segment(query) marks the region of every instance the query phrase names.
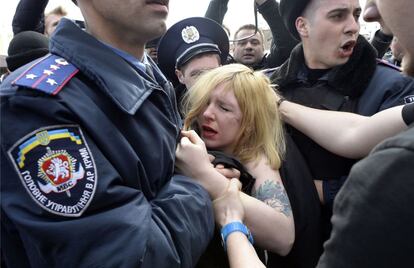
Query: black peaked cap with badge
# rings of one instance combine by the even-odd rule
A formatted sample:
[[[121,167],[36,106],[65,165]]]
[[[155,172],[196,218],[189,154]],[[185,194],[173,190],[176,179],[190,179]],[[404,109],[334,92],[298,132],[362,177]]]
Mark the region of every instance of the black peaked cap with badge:
[[[293,37],[298,40],[301,40],[298,31],[297,33],[295,22],[297,18],[303,14],[303,12],[308,5],[311,1],[312,0],[280,0],[279,8],[279,12],[282,18],[285,25]]]
[[[183,65],[196,56],[203,53],[214,52],[219,53],[222,63],[225,63],[229,52],[229,40],[227,34],[220,24],[210,19],[202,17],[192,17],[180,21],[170,27],[160,40],[158,48],[158,63],[160,68],[167,77],[174,83],[178,81],[178,80],[175,74],[175,69]]]

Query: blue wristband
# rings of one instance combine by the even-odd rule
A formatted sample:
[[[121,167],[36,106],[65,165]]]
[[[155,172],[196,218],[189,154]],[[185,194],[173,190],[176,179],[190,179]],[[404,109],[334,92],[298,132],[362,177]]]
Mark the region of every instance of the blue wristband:
[[[233,232],[240,232],[244,233],[247,237],[250,243],[253,245],[254,242],[253,237],[247,226],[242,223],[238,221],[234,222],[229,223],[222,227],[221,232],[221,236],[224,249],[227,250],[227,246],[226,242],[228,235],[232,233]]]

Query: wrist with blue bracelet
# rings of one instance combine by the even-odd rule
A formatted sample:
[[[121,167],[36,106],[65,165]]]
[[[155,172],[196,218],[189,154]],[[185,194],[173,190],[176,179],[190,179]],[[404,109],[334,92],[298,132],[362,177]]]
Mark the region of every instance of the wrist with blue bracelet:
[[[236,232],[241,232],[245,234],[251,244],[253,245],[254,242],[253,237],[250,231],[246,225],[239,221],[235,221],[227,224],[222,227],[221,232],[221,236],[224,249],[227,250],[227,243],[226,245],[227,238],[231,233]]]

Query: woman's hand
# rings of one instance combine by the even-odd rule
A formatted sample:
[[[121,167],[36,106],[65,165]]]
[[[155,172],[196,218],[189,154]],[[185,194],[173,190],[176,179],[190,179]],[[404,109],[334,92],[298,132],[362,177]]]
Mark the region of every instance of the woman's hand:
[[[233,178],[240,179],[240,171],[234,168],[225,168],[224,165],[220,164],[219,164],[215,166],[215,169],[221,174],[229,180]]]

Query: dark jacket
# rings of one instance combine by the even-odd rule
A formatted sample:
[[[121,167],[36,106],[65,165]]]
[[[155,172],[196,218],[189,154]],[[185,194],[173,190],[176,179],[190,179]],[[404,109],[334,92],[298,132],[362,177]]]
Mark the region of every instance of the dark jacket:
[[[49,1],[47,0],[38,0],[34,1],[30,0],[21,0],[17,6],[15,14],[13,18],[12,24],[13,32],[15,35],[23,31],[35,31],[43,34],[45,29],[44,20],[44,12],[47,5]]]
[[[24,67],[11,74],[1,86],[1,217],[1,226],[3,251],[8,267],[53,267],[57,266],[76,267],[193,267],[213,235],[214,220],[209,195],[199,184],[186,177],[173,174],[176,142],[181,122],[177,111],[174,92],[171,85],[164,76],[158,75],[155,82],[104,45],[69,21],[64,19],[60,24],[51,40],[51,56],[42,60],[32,68]],[[42,70],[43,65],[48,74],[33,83],[32,88],[13,85],[22,83],[38,70]],[[55,91],[51,96],[39,90],[43,78],[61,92]],[[59,72],[66,68],[74,68],[70,77]],[[60,73],[63,77],[62,88],[54,83]],[[152,61],[153,69],[158,69]]]
[[[378,29],[375,33],[371,41],[371,45],[377,50],[377,57],[379,58],[383,58],[384,54],[385,55],[389,48],[391,44],[393,37],[393,35],[389,35],[385,34],[380,30],[382,29]]]
[[[279,85],[279,89],[284,97],[294,102],[311,107],[321,109],[353,112],[365,115],[371,115],[381,110],[397,105],[404,104],[407,96],[414,95],[414,84],[412,79],[404,76],[397,71],[376,61],[376,52],[363,37],[359,37],[353,54],[346,64],[333,68],[313,84],[308,81],[304,60],[302,45],[298,45],[292,52],[289,60],[277,69],[272,76],[272,82]],[[337,156],[325,150],[303,134],[293,128],[289,128],[293,138],[300,149],[309,165],[314,179],[326,180],[339,178],[347,175],[354,161]]]
[[[288,255],[283,257],[268,251],[268,263],[267,267],[274,268],[314,268],[322,251],[320,207],[319,199],[308,167],[301,153],[289,135],[286,135],[286,154],[283,160],[280,170],[280,174],[291,205],[295,228],[295,240],[291,250]]]
[[[368,42],[363,37],[359,37],[354,52],[346,64],[338,66],[330,70],[324,75],[315,81],[309,81],[306,68],[304,64],[304,56],[301,43],[293,50],[289,59],[272,74],[272,82],[279,85],[279,89],[285,98],[294,102],[307,106],[324,110],[345,111],[366,115],[370,115],[387,108],[409,102],[414,94],[414,84],[412,79],[404,76],[396,70],[376,60],[376,52]],[[330,220],[334,198],[348,175],[351,168],[356,160],[342,157],[327,151],[301,132],[289,126],[288,130],[304,157],[311,171],[313,179],[323,181],[323,196],[325,203],[322,211],[323,235],[323,240],[329,238],[331,225]]]
[[[331,237],[325,245],[325,250],[317,267],[322,268],[351,267],[355,268],[370,267],[410,267],[412,262],[414,231],[414,211],[412,207],[414,200],[414,124],[411,128],[398,135],[383,142],[374,149],[369,156],[354,165],[347,181],[337,196],[334,206],[334,213],[332,219],[333,228]]]

